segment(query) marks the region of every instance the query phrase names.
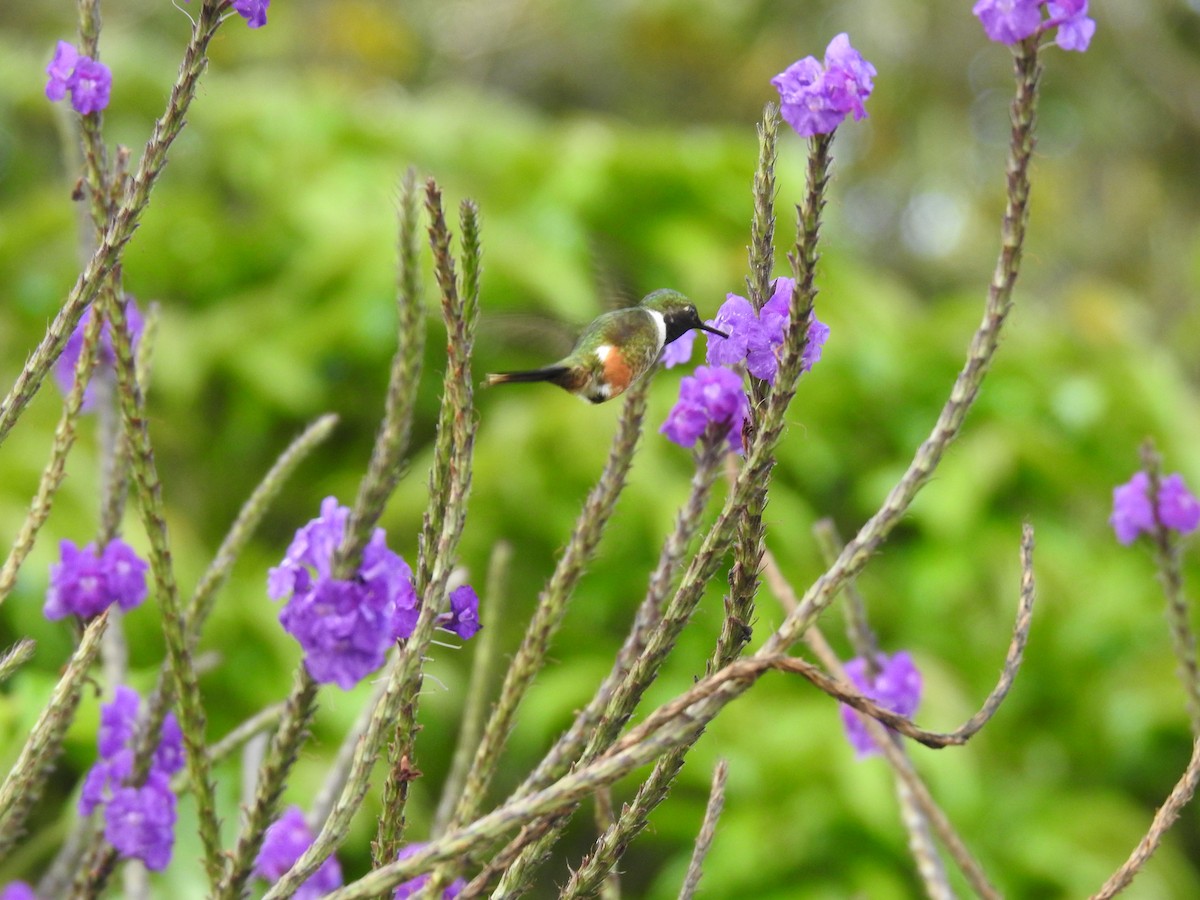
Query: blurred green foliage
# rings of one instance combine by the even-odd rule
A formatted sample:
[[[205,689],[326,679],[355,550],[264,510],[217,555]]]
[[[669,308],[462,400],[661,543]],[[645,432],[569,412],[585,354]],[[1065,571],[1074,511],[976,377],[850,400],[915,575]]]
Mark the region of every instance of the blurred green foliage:
[[[342,416],[336,437],[305,466],[233,573],[203,644],[219,663],[202,680],[214,737],[286,692],[298,654],[265,594],[265,573],[328,493],[348,501],[366,464],[393,347],[394,202],[399,174],[410,164],[482,206],[486,268],[477,372],[541,363],[556,351],[532,336],[584,323],[611,300],[668,285],[687,292],[707,314],[744,281],[756,122],[774,74],[845,29],[879,71],[869,119],[839,133],[819,278],[818,315],[833,328],[823,361],[803,382],[770,494],[768,543],[799,590],[822,570],[809,527],[831,515],[847,537],[873,512],[934,422],[977,321],[997,245],[1009,83],[1007,50],[986,42],[965,1],[548,3],[508,0],[308,2],[276,3],[267,29],[223,28],[187,127],[124,262],[127,289],[162,309],[149,404],[181,584],[194,585],[243,499],[301,425],[328,410]],[[1134,472],[1138,442],[1153,434],[1171,470],[1200,487],[1200,51],[1198,6],[1160,3],[1100,5],[1096,42],[1086,55],[1047,52],[1030,236],[1011,326],[966,432],[860,583],[885,649],[910,649],[927,677],[920,722],[950,730],[976,709],[998,674],[1016,605],[1020,522],[1036,526],[1039,602],[1025,667],[1000,715],[964,750],[911,751],[940,801],[1003,892],[1018,897],[1077,896],[1094,888],[1126,857],[1186,763],[1191,745],[1148,548],[1118,548],[1107,525],[1111,488]],[[918,892],[886,767],[852,759],[832,703],[799,681],[771,676],[717,720],[621,869],[629,897],[675,896],[718,756],[731,760],[726,810],[706,872],[703,897],[908,897]],[[42,97],[42,66],[74,23],[66,3],[0,7],[0,384],[9,384],[72,282],[81,253],[70,118]],[[617,413],[538,385],[480,393],[476,473],[461,561],[478,584],[497,540],[515,547],[508,617],[486,621],[512,649],[604,455]],[[614,522],[518,725],[499,788],[514,786],[606,673],[689,478],[690,456],[650,430]],[[71,634],[39,613],[58,538],[88,541],[96,528],[97,451],[89,422],[51,519],[0,620],[4,643],[23,633],[38,639],[38,656],[0,695],[0,753],[11,762],[70,649]],[[107,134],[139,151],[175,74],[188,23],[175,9],[106,4],[103,50],[116,76]],[[472,649],[438,651],[424,705],[410,834],[422,838],[451,754]],[[47,455],[60,397],[48,384],[0,451],[0,539],[15,534]],[[0,878],[37,873],[68,825],[72,784],[93,759],[97,702],[88,699],[28,842]],[[412,559],[423,504],[443,345],[433,317],[409,473],[384,519],[393,546]],[[1189,809],[1130,896],[1191,897],[1200,892],[1200,827]],[[315,735],[288,793],[298,803],[311,796],[369,688],[324,691]],[[721,616],[716,584],[647,703],[670,698],[700,673]],[[778,241],[782,274],[803,178],[804,143],[789,133],[781,139]],[[125,620],[133,682],[145,689],[164,652],[150,604]],[[185,801],[178,852],[162,896],[198,896],[197,843]],[[582,813],[543,882],[547,892],[588,847],[594,827]],[[363,814],[343,863],[351,875],[363,869],[373,821]],[[672,403],[679,370],[657,376],[649,421],[659,424]],[[219,770],[227,830],[236,826],[239,768]],[[755,634],[766,634],[782,615],[764,589]],[[1192,546],[1185,571],[1195,598],[1200,566]],[[822,623],[845,652],[837,609]]]

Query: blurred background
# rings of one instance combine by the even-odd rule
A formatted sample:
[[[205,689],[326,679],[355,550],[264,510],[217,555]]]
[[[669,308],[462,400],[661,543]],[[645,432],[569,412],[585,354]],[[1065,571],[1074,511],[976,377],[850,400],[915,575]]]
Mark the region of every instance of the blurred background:
[[[274,3],[267,27],[252,32],[235,16],[212,43],[210,68],[124,263],[127,290],[162,307],[149,406],[181,585],[190,591],[250,490],[304,423],[333,410],[342,424],[281,497],[221,598],[203,645],[221,661],[202,681],[214,738],[287,692],[299,653],[265,594],[266,573],[327,494],[349,502],[368,458],[394,344],[395,198],[406,166],[440,179],[449,207],[470,196],[482,207],[485,267],[476,373],[543,364],[560,352],[560,339],[606,308],[667,285],[688,293],[706,316],[744,285],[758,121],[774,75],[844,31],[879,71],[866,120],[839,129],[824,228],[816,312],[833,329],[822,362],[801,384],[770,495],[768,545],[799,592],[823,569],[810,526],[829,515],[848,538],[877,507],[931,427],[963,358],[997,254],[1011,83],[1009,50],[986,40],[966,0],[805,2],[462,0]],[[999,673],[1017,602],[1020,524],[1036,526],[1039,602],[1025,665],[1000,715],[964,749],[910,751],[934,793],[998,887],[1010,897],[1082,896],[1124,861],[1188,761],[1191,741],[1148,546],[1118,547],[1108,523],[1112,488],[1135,472],[1139,442],[1153,435],[1167,464],[1200,489],[1200,2],[1095,5],[1098,32],[1088,53],[1046,52],[1030,230],[1011,325],[966,431],[860,583],[885,651],[910,650],[926,677],[920,723],[950,731],[976,709]],[[627,897],[675,897],[718,757],[731,761],[726,808],[701,890],[709,898],[909,897],[919,893],[886,764],[854,759],[832,702],[795,678],[768,677],[713,724],[621,867]],[[71,115],[42,95],[55,40],[75,38],[71,3],[0,5],[0,384],[9,385],[73,282],[82,253]],[[461,560],[478,586],[498,540],[515,550],[507,610],[484,620],[511,653],[606,452],[620,404],[592,407],[546,385],[480,391],[475,477]],[[654,378],[648,431],[618,511],[515,732],[495,798],[521,780],[606,673],[690,478],[691,456],[655,432],[677,395],[679,368]],[[38,656],[0,694],[0,762],[11,763],[71,648],[70,628],[40,614],[58,539],[92,540],[98,518],[95,420],[87,420],[54,512],[0,617],[0,639],[35,636]],[[102,58],[115,72],[106,134],[139,153],[175,79],[189,24],[170,4],[105,4]],[[452,752],[473,648],[437,650],[424,699],[409,835],[423,839]],[[0,870],[0,882],[39,874],[74,818],[72,788],[95,757],[96,698],[88,697],[26,844]],[[12,541],[45,463],[62,396],[48,382],[0,451],[0,540]],[[430,278],[430,339],[409,471],[384,519],[392,547],[414,560],[443,365]],[[1200,817],[1190,808],[1128,896],[1166,898],[1200,895]],[[287,800],[306,804],[370,688],[329,688]],[[714,584],[647,704],[673,697],[699,674],[720,623],[722,584]],[[779,160],[779,273],[803,187],[804,141],[782,129]],[[132,683],[147,689],[164,653],[155,609],[149,603],[126,618]],[[194,816],[184,801],[175,864],[155,882],[164,897],[201,896]],[[536,896],[550,896],[595,837],[586,808],[546,870]],[[364,871],[375,811],[367,807],[341,860],[349,877]],[[227,829],[236,825],[240,771],[232,763],[218,772]],[[755,645],[782,619],[779,604],[764,587],[755,624]],[[848,657],[836,605],[821,624]],[[1185,574],[1196,597],[1200,555],[1191,545]],[[146,547],[133,516],[126,537]]]

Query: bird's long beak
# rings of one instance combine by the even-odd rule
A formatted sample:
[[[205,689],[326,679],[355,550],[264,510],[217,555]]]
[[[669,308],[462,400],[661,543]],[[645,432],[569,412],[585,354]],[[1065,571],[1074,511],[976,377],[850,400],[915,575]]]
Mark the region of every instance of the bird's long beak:
[[[728,334],[710,326],[702,322],[696,327],[702,330],[716,335],[722,338],[729,338]]]

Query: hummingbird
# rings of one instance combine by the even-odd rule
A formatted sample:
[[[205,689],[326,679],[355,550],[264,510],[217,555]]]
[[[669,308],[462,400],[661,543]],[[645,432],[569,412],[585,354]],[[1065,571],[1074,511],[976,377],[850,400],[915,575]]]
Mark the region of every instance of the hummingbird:
[[[582,333],[570,354],[557,362],[539,369],[489,374],[484,381],[485,386],[509,383],[550,382],[593,403],[602,403],[619,395],[650,370],[665,346],[692,329],[701,329],[726,339],[727,334],[704,323],[690,300],[675,290],[659,289],[645,296],[637,306],[610,311],[596,318]]]

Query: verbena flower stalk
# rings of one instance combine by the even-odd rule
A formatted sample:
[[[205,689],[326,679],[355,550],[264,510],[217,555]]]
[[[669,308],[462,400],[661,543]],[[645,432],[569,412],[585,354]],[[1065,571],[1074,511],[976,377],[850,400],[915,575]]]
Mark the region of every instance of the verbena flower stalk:
[[[460,207],[462,276],[461,287],[456,278],[449,233],[442,210],[440,193],[431,180],[426,188],[426,207],[431,217],[430,241],[435,263],[434,272],[441,292],[443,319],[448,332],[448,366],[443,385],[443,402],[438,428],[435,462],[430,474],[430,503],[422,532],[416,584],[422,595],[423,617],[440,607],[465,523],[476,427],[471,366],[475,327],[478,319],[481,265],[480,227],[477,208],[469,201]],[[390,861],[399,850],[410,775],[409,764],[415,756],[414,743],[417,727],[418,694],[421,686],[420,659],[410,650],[401,709],[389,753],[390,773],[384,787],[385,805],[374,848],[375,863]],[[410,322],[402,322],[402,327],[418,327],[419,317],[414,294]],[[428,638],[417,646],[423,655]]]
[[[1183,587],[1181,547],[1173,528],[1191,530],[1200,525],[1200,503],[1187,492],[1179,475],[1163,477],[1161,459],[1152,442],[1148,440],[1140,450],[1145,478],[1144,496],[1158,498],[1158,502],[1148,503],[1151,513],[1151,536],[1154,547],[1156,565],[1167,603],[1166,614],[1170,630],[1173,650],[1179,663],[1179,676],[1186,695],[1193,736],[1200,740],[1200,664],[1197,660],[1196,638],[1191,623],[1191,613]]]
[[[430,494],[445,498],[437,513],[431,510],[426,521],[441,523],[427,529],[432,538],[422,542],[429,563],[417,567],[422,610],[412,633],[395,654],[386,676],[386,685],[365,733],[358,739],[346,782],[312,845],[266,895],[279,897],[300,887],[345,838],[352,817],[366,796],[370,772],[385,739],[395,735],[393,778],[405,770],[397,764],[411,739],[415,702],[425,650],[430,641],[451,567],[454,550],[463,530],[475,426],[472,380],[469,363],[478,311],[478,231],[474,206],[463,205],[464,283],[459,290],[439,190],[432,180],[426,184],[426,207],[430,217],[430,239],[441,296],[442,317],[447,329],[449,362],[444,378],[438,438],[430,478]],[[467,254],[476,254],[476,259],[465,261]]]
[[[907,651],[881,648],[853,583],[930,478],[961,428],[990,366],[1010,311],[1026,233],[1041,41],[1052,33],[1061,49],[1084,50],[1094,29],[1085,0],[979,0],[974,7],[989,37],[1013,46],[1016,82],[1000,251],[979,326],[933,430],[878,510],[845,545],[826,532],[827,569],[799,598],[771,557],[763,515],[789,408],[830,332],[814,315],[822,209],[829,199],[833,133],[846,118],[862,119],[876,72],[843,34],[775,78],[781,105],[767,104],[758,132],[745,298],[731,293],[717,315],[705,365],[682,381],[680,400],[660,431],[693,453],[693,479],[613,666],[583,710],[508,798],[489,797],[510,735],[624,489],[642,435],[651,381],[645,377],[628,389],[609,456],[544,587],[489,712],[485,693],[500,631],[489,628],[478,647],[459,744],[427,843],[407,835],[408,795],[417,770],[423,668],[438,628],[468,639],[480,628],[479,600],[469,585],[450,586],[466,519],[477,420],[472,355],[480,301],[483,253],[479,211],[469,200],[460,205],[457,252],[435,180],[402,179],[398,214],[397,340],[377,438],[351,507],[328,497],[267,578],[270,597],[285,601],[279,619],[305,652],[288,696],[210,744],[196,656],[202,630],[240,553],[298,465],[333,430],[334,416],[320,417],[287,449],[246,502],[201,580],[186,601],[176,579],[163,492],[146,415],[153,309],[144,330],[122,286],[121,261],[206,67],[208,43],[223,20],[237,14],[253,29],[266,24],[268,0],[202,1],[177,82],[132,177],[123,147],[110,154],[101,137],[113,74],[100,60],[98,0],[79,0],[80,46],[60,42],[46,71],[48,99],[69,101],[78,118],[84,166],[79,192],[91,215],[96,247],[49,329],[0,406],[1,442],[57,361],[66,396],[47,465],[0,574],[0,602],[9,594],[48,516],[88,403],[120,410],[106,433],[97,541],[82,548],[64,539],[44,611],[81,622],[80,641],[0,791],[0,856],[11,853],[50,773],[107,629],[120,630],[110,606],[142,602],[147,565],[118,534],[130,485],[143,531],[168,654],[146,703],[121,682],[124,665],[105,666],[112,701],[102,706],[98,761],[82,787],[80,821],[40,887],[46,896],[98,897],[123,859],[161,870],[172,857],[175,791],[195,796],[208,893],[229,900],[244,896],[253,877],[270,881],[265,897],[468,897],[525,894],[582,801],[597,798],[600,836],[560,890],[564,898],[612,891],[621,857],[667,794],[707,724],[769,671],[800,677],[842,704],[850,741],[861,754],[881,753],[892,768],[918,873],[931,897],[953,896],[938,844],[980,897],[1000,896],[907,757],[902,738],[937,747],[964,744],[991,719],[1014,683],[1030,632],[1034,593],[1032,527],[1022,533],[1020,603],[1003,671],[979,711],[952,733],[933,732],[914,723],[922,679]],[[1114,493],[1113,527],[1122,544],[1149,536],[1168,599],[1168,619],[1195,732],[1200,734],[1200,673],[1182,578],[1179,536],[1200,528],[1200,500],[1147,449],[1141,472]],[[446,341],[446,361],[426,506],[411,570],[377,524],[406,467],[424,344],[419,232],[423,207]],[[327,681],[347,689],[370,674],[378,683],[308,811],[280,804]],[[729,559],[723,622],[696,684],[629,725],[698,605]],[[808,141],[807,175],[786,277],[774,272],[779,116]],[[213,766],[264,730],[271,735],[231,847],[224,842]],[[382,757],[386,762],[369,872],[346,886],[336,854],[372,787],[372,770]],[[1200,742],[1186,772],[1132,855],[1096,896],[1110,896],[1130,883],[1200,781]],[[726,764],[715,771],[709,802],[681,896],[694,895],[723,801]],[[841,593],[847,593],[850,639],[859,657],[843,665],[814,623]],[[747,657],[763,569],[785,620]],[[497,616],[510,549],[498,543],[485,589],[484,616]],[[612,782],[653,762],[631,801],[613,809]],[[33,652],[26,641],[0,659],[2,679]],[[713,486],[724,464],[731,472],[727,497],[710,515]],[[690,355],[690,336],[667,348],[663,366],[680,364]],[[803,639],[820,665],[790,654]],[[115,392],[88,384],[115,377]]]
[[[146,419],[144,395],[138,381],[124,304],[109,296],[101,309],[112,324],[118,386],[117,393],[126,435],[130,442],[133,477],[139,500],[137,506],[151,546],[150,558],[174,686],[178,699],[186,762],[199,814],[200,834],[205,850],[205,869],[214,880],[220,871],[222,851],[211,770],[206,748],[206,717],[200,693],[197,675],[186,635],[186,625],[173,564],[160,482]]]

